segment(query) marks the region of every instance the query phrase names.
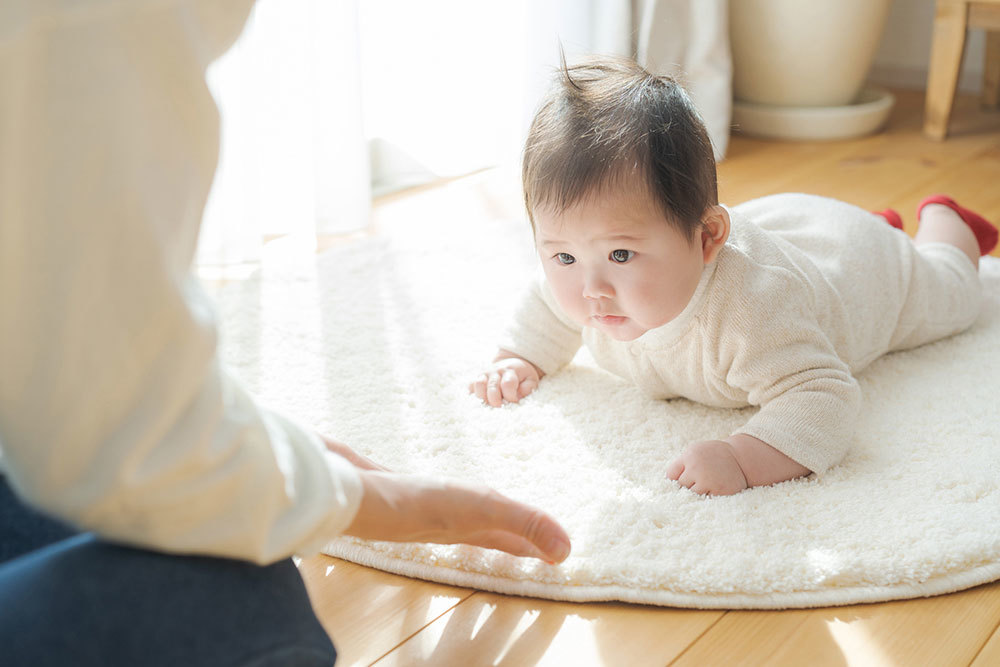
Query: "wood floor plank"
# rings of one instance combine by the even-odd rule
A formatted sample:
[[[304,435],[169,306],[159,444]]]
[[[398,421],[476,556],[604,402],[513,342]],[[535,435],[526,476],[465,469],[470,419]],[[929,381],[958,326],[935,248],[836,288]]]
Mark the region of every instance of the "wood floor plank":
[[[722,659],[728,664],[753,665],[766,663],[768,659],[807,620],[810,612],[806,610],[790,610],[786,611],[730,611],[687,649],[675,662],[671,663],[671,667],[698,667],[715,663]]]
[[[800,627],[770,658],[769,663],[779,665],[871,665],[876,667],[898,665],[969,665],[993,633],[1000,618],[1000,582],[941,597],[838,608],[814,610]]]
[[[996,136],[991,142],[983,140],[981,149],[978,153],[940,173],[927,184],[922,187],[915,187],[892,201],[891,205],[903,214],[905,230],[912,235],[916,232],[917,224],[915,213],[918,203],[929,194],[943,193],[948,195],[994,222],[1000,224],[1000,150],[1000,136]],[[1000,246],[992,254],[1000,256]]]
[[[731,611],[695,642],[673,665],[678,666],[713,664],[723,659],[727,664],[752,665],[869,665],[876,667],[899,665],[968,665],[995,631],[1000,618],[1000,583],[940,597],[845,607],[771,612]],[[990,659],[990,652],[983,651],[984,660]]]
[[[303,559],[299,567],[317,615],[334,642],[338,653],[337,667],[371,664],[471,595],[474,591],[394,575],[323,555]]]
[[[718,167],[719,197],[722,202],[732,205],[754,198],[789,191],[785,185],[799,171],[827,163],[850,150],[850,146],[815,142],[789,143],[766,142],[741,136],[733,136],[727,157]]]
[[[968,140],[956,140],[943,146],[914,133],[891,141],[881,136],[844,144],[804,163],[797,163],[786,157],[777,156],[749,174],[746,167],[738,165],[734,168],[744,170],[744,180],[734,189],[727,189],[724,180],[721,195],[726,202],[738,202],[747,198],[782,192],[805,192],[841,199],[869,209],[881,209],[897,198],[912,191],[930,188],[944,174],[948,174],[997,145],[999,132]],[[726,174],[727,164],[720,166],[720,173]]]
[[[1000,139],[1000,114],[980,111],[972,97],[964,95],[956,105],[960,112],[957,117],[964,119],[975,118],[978,132],[967,132],[942,143],[927,139],[920,131],[919,118],[904,110],[887,132],[852,140],[833,143],[793,143],[763,142],[737,136],[733,138],[731,157],[719,165],[720,196],[726,203],[737,203],[746,199],[781,192],[806,192],[842,199],[870,209],[882,209],[893,199],[912,190],[929,188],[940,175],[946,174],[975,156],[995,147]],[[911,94],[900,94],[912,104],[920,102]]]
[[[998,626],[994,631],[989,640],[976,657],[971,667],[994,667],[1000,664],[1000,619],[997,619]]]
[[[492,665],[516,667],[542,665],[585,667],[589,665],[660,666],[667,664],[722,616],[724,612],[683,610],[611,603],[575,604],[481,593],[476,593],[377,663],[378,667],[422,665]]]

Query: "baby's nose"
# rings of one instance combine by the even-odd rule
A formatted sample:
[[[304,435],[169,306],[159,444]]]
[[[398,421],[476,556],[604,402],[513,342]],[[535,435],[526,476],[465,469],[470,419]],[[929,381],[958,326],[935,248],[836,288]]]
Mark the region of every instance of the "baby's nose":
[[[583,286],[583,297],[587,299],[591,299],[610,298],[615,294],[612,284],[599,274],[595,273],[587,276]]]

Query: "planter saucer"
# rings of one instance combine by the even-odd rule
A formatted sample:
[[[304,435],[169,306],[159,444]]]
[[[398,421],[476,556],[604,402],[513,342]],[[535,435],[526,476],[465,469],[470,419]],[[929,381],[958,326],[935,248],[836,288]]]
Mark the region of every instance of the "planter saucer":
[[[748,135],[764,138],[795,140],[829,140],[853,138],[873,133],[884,125],[895,101],[894,96],[885,89],[869,86],[863,89],[853,103],[841,106],[809,107],[771,106],[734,100],[733,111],[733,123],[736,130]]]

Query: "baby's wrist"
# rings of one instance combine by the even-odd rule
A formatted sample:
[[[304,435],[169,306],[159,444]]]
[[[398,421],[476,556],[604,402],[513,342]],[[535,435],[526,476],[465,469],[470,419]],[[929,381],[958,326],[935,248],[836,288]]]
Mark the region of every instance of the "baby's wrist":
[[[538,365],[516,353],[500,348],[493,360],[493,363],[497,363],[505,360],[514,359],[522,361],[532,367],[536,373],[539,379],[545,376],[544,372]]]
[[[753,486],[751,483],[736,447],[728,440],[723,440],[728,446],[739,471],[743,478],[743,482],[744,488],[749,488]]]
[[[811,471],[767,443],[755,437],[738,432],[725,440],[731,447],[736,461],[743,473],[748,487],[769,485],[810,474]]]

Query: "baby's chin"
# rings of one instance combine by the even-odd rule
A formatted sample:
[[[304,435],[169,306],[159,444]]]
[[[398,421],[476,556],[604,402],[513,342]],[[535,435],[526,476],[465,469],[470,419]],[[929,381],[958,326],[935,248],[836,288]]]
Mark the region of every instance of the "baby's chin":
[[[622,342],[627,342],[635,340],[640,337],[648,330],[637,323],[633,320],[628,320],[622,325],[611,326],[603,325],[591,321],[584,323],[584,326],[588,326],[596,329],[604,333],[615,340]]]
[[[647,331],[644,329],[638,329],[628,332],[621,331],[615,332],[607,332],[609,336],[621,342],[627,342],[635,340],[642,336]]]

